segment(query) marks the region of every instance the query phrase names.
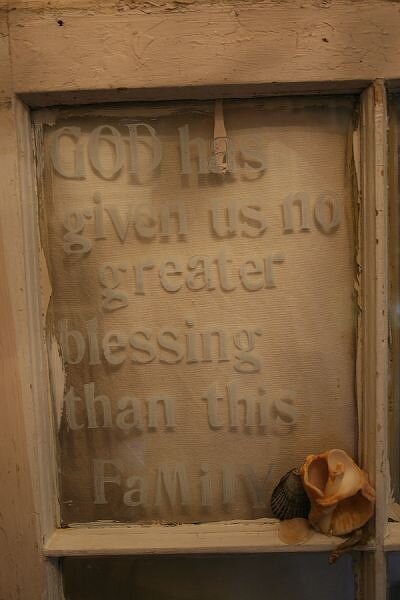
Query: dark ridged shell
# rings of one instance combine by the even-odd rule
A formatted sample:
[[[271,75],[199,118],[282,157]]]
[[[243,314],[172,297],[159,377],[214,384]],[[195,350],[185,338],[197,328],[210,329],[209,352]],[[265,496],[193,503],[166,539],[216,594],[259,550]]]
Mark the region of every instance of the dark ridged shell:
[[[279,482],[272,493],[271,500],[271,507],[273,515],[280,520],[284,520],[296,518],[307,518],[310,511],[310,502],[304,490],[299,472],[295,468],[286,474]]]

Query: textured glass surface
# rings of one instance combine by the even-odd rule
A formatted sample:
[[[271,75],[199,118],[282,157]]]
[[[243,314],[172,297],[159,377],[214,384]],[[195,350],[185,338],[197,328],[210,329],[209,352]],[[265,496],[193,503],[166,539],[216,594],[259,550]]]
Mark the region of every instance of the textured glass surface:
[[[55,416],[58,431],[62,518],[65,523],[104,520],[147,522],[193,522],[270,517],[269,499],[274,486],[284,473],[302,463],[306,455],[338,447],[353,455],[355,436],[355,390],[356,320],[354,214],[352,143],[354,101],[349,98],[217,102],[58,110],[53,119],[44,113],[43,145],[44,151],[40,214],[42,241],[52,291],[46,320]]]

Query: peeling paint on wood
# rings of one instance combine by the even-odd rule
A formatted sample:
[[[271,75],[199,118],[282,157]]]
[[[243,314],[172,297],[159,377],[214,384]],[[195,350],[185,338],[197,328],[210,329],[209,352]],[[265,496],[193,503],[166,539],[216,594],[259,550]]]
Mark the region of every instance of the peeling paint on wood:
[[[1,188],[2,229],[0,242],[7,244],[15,233],[16,244],[11,253],[5,252],[3,270],[10,287],[11,299],[3,296],[2,322],[6,324],[2,337],[12,344],[18,342],[2,375],[8,391],[4,401],[7,408],[0,465],[5,473],[3,523],[1,574],[2,584],[0,595],[8,600],[43,599],[38,545],[34,534],[35,526],[32,518],[39,507],[33,508],[29,479],[30,454],[37,439],[23,428],[22,406],[29,427],[33,428],[31,383],[28,351],[22,349],[27,340],[28,309],[25,296],[17,166],[19,159],[14,136],[16,91],[32,104],[45,106],[56,103],[100,102],[105,100],[219,97],[273,93],[298,93],[360,90],[377,77],[400,79],[400,48],[398,42],[400,23],[400,4],[390,0],[351,1],[315,0],[217,0],[127,0],[4,0],[0,4],[0,121],[4,141]],[[49,598],[61,598],[56,566],[49,565]],[[394,522],[385,545],[387,549],[400,550],[400,530]],[[379,478],[384,475],[382,448],[377,462]],[[379,91],[375,88],[375,101],[380,104]],[[11,493],[16,500],[12,508],[9,503]],[[374,588],[370,585],[369,595],[374,598]],[[11,28],[11,45],[8,38],[9,23]],[[61,374],[57,379],[61,388]]]
[[[400,12],[396,3],[375,0],[365,3],[344,1],[332,3],[321,9],[320,4],[307,0],[301,3],[273,2],[248,3],[236,0],[232,2],[178,4],[179,10],[167,12],[165,3],[156,3],[148,14],[131,9],[119,10],[113,5],[99,4],[95,10],[71,9],[55,13],[51,10],[33,13],[17,10],[9,13],[11,32],[11,48],[15,90],[34,101],[33,94],[63,93],[78,97],[86,90],[115,90],[114,100],[125,90],[159,90],[169,88],[231,84],[248,86],[246,92],[252,96],[254,87],[270,84],[317,82],[371,81],[378,76],[400,78],[400,49],[398,43]],[[212,87],[207,92],[213,96]]]

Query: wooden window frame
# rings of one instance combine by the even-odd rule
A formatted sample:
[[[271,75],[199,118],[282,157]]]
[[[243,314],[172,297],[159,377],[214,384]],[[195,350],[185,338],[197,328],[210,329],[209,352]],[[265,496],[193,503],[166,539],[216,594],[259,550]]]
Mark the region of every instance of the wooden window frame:
[[[316,534],[302,547],[283,546],[277,538],[276,527],[265,521],[235,522],[169,527],[110,526],[59,528],[54,442],[51,426],[47,366],[40,306],[47,302],[46,274],[39,252],[30,108],[130,100],[190,99],[305,94],[356,93],[360,95],[360,126],[355,143],[359,150],[358,175],[361,192],[359,197],[361,286],[358,369],[359,459],[377,488],[377,505],[370,543],[359,549],[357,598],[383,600],[386,593],[385,552],[400,549],[400,525],[386,523],[387,440],[388,310],[387,86],[394,87],[400,79],[400,61],[395,53],[400,20],[397,3],[368,2],[368,12],[357,3],[346,0],[324,9],[307,0],[297,7],[266,1],[252,7],[240,0],[211,7],[198,0],[191,8],[170,11],[161,4],[159,10],[147,15],[130,9],[123,13],[107,6],[97,14],[74,6],[74,0],[57,9],[43,9],[40,1],[31,0],[27,9],[23,3],[0,17],[0,69],[3,76],[0,94],[0,123],[7,145],[6,159],[1,165],[3,181],[1,239],[5,257],[0,263],[4,290],[0,296],[7,346],[12,358],[1,378],[6,384],[4,445],[5,455],[0,464],[7,477],[0,499],[5,501],[10,519],[6,526],[11,551],[5,565],[13,569],[15,561],[21,563],[10,581],[10,600],[19,599],[17,583],[30,600],[46,597],[56,600],[63,597],[58,560],[66,556],[89,556],[182,553],[325,552],[335,546],[338,541]],[[237,43],[241,52],[232,58],[226,47]],[[7,504],[7,495],[15,493],[16,502]],[[386,43],[382,58],[376,50]],[[16,470],[10,475],[9,464]]]

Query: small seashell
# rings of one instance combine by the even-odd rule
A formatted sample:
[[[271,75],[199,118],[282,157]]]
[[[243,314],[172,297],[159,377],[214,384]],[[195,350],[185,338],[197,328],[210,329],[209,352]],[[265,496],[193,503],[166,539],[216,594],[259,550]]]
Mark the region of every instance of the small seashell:
[[[293,469],[286,474],[277,484],[271,496],[271,507],[273,515],[280,520],[285,520],[297,518],[307,518],[310,510],[310,502],[304,489],[299,471],[297,469]]]
[[[334,449],[318,455],[308,455],[300,471],[304,487],[311,501],[311,510],[309,516],[309,521],[316,530],[326,534],[335,535],[346,535],[364,526],[374,513],[375,491],[369,483],[367,475],[344,450]]]
[[[278,536],[283,543],[292,545],[305,543],[311,536],[312,530],[308,520],[303,518],[295,518],[288,520],[282,521],[279,523]]]

